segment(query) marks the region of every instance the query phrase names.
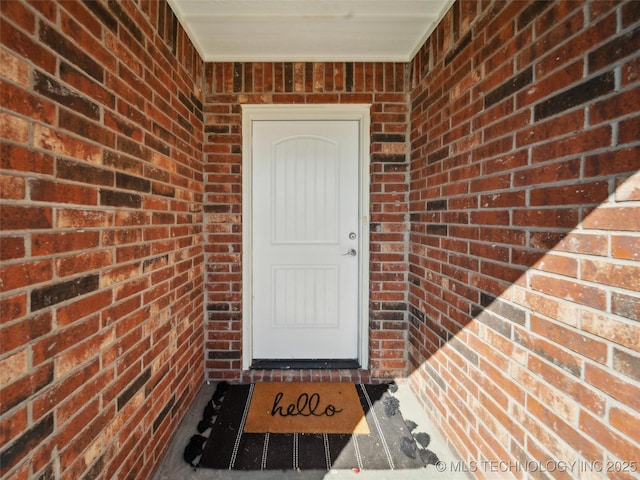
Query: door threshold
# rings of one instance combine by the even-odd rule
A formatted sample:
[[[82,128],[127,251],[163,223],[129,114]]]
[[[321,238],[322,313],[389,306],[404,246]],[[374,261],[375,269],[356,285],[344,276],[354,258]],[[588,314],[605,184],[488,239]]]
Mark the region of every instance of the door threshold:
[[[277,370],[300,369],[359,369],[360,365],[357,360],[337,359],[255,359],[249,369],[256,370]]]

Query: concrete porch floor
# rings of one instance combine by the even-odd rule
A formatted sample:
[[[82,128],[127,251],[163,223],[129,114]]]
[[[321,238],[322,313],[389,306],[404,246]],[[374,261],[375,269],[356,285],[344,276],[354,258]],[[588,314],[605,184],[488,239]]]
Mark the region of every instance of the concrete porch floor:
[[[251,479],[266,480],[318,480],[323,479],[332,480],[353,479],[363,480],[370,479],[419,480],[469,479],[468,474],[461,471],[462,463],[455,456],[433,424],[428,419],[408,385],[401,383],[395,395],[400,402],[400,410],[406,420],[411,420],[418,425],[413,433],[426,432],[432,437],[428,448],[435,453],[442,462],[438,469],[433,465],[418,470],[363,470],[357,473],[350,470],[310,471],[283,471],[279,470],[261,471],[240,471],[201,469],[195,471],[182,459],[183,451],[191,436],[198,433],[196,427],[201,417],[205,405],[215,390],[215,383],[203,385],[194,403],[185,416],[173,437],[167,452],[154,475],[153,480]],[[208,431],[202,434],[208,437]]]

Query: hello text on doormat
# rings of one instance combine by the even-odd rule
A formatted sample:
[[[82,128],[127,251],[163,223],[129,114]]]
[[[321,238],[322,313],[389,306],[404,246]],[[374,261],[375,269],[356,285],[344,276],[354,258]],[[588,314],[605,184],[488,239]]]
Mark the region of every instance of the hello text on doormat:
[[[267,382],[255,384],[244,428],[245,433],[322,433],[349,434],[369,434],[369,430],[363,409],[354,384],[350,383],[308,382]]]

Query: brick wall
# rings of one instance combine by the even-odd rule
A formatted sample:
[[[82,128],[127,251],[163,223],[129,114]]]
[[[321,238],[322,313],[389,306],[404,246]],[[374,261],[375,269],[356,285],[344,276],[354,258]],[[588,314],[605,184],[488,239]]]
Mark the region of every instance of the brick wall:
[[[0,123],[2,131],[0,166],[1,217],[0,376],[1,392],[0,476],[4,479],[149,478],[180,419],[204,380],[203,349],[204,259],[202,225],[202,62],[164,2],[34,2],[2,1],[0,64],[2,77]]]
[[[241,378],[241,103],[372,103],[370,340],[372,379],[401,376],[409,370],[412,387],[465,460],[635,460],[640,458],[640,363],[639,166],[639,10],[635,2],[456,2],[410,65],[367,63],[245,63],[203,64],[165,3],[143,0],[136,2],[0,2],[1,73],[0,240],[0,359],[1,395],[0,474],[4,478],[148,478],[205,375],[209,378]]]
[[[371,237],[370,278],[370,370],[373,378],[388,378],[404,374],[407,366],[406,265],[408,146],[407,142],[409,114],[407,102],[408,70],[405,64],[353,63],[207,63],[205,70],[205,146],[205,215],[207,295],[206,368],[210,378],[240,378],[242,361],[242,199],[241,104],[279,104],[358,103],[371,104]]]
[[[597,469],[597,462],[640,461],[640,129],[640,10],[638,2],[494,2],[457,1],[412,62],[409,290],[411,383],[430,413],[465,460],[526,462],[579,461]],[[531,473],[536,478],[578,476],[578,471],[564,472]],[[630,471],[609,473],[612,478],[631,478]],[[490,476],[491,467],[477,468],[478,477]],[[506,466],[517,477],[527,476],[522,470]],[[612,462],[614,470],[625,465]]]

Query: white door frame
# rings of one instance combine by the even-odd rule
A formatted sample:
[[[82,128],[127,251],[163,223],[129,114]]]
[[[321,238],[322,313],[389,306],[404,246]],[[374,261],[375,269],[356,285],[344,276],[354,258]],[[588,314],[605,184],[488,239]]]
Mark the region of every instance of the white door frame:
[[[319,104],[317,105],[242,105],[242,146],[243,150],[242,167],[242,265],[243,282],[242,291],[242,309],[243,346],[242,367],[245,371],[250,368],[253,360],[252,320],[253,316],[253,286],[252,205],[253,186],[252,171],[252,152],[253,122],[260,120],[353,120],[359,121],[359,204],[359,214],[360,220],[358,236],[359,304],[358,332],[359,332],[358,358],[361,368],[368,369],[369,355],[369,228],[370,200],[370,104]]]

